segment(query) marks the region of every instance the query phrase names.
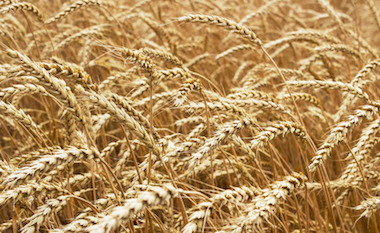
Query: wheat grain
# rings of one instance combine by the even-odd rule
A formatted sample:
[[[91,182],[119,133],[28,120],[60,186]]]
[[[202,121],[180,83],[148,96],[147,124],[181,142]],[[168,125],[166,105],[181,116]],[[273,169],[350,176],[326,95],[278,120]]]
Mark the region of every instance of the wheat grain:
[[[369,217],[379,208],[380,204],[380,198],[378,197],[371,197],[373,198],[369,198],[361,202],[362,203],[354,208],[357,210],[362,210],[363,212],[360,217]]]

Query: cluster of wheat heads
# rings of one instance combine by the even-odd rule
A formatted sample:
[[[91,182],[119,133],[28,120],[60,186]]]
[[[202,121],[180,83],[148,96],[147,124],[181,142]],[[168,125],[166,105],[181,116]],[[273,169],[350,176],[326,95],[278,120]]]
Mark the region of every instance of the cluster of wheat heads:
[[[61,1],[33,1],[1,0],[0,8],[0,232],[38,232],[292,232],[379,232],[380,187],[379,118],[379,66],[380,5],[377,0],[348,1],[316,0],[228,0],[217,1],[195,0],[171,0],[119,1],[97,0]]]

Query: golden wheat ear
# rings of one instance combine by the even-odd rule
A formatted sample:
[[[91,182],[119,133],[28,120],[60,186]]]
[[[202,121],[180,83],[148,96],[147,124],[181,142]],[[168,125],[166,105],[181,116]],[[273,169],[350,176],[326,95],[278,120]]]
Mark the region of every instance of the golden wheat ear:
[[[104,4],[105,4],[105,2],[100,0],[81,0],[77,1],[71,5],[67,7],[67,8],[60,12],[55,16],[44,21],[45,24],[49,24],[54,23],[59,21],[73,12],[78,10],[83,7],[94,5],[95,6],[100,6]]]
[[[30,3],[24,2],[20,2],[22,3],[11,3],[8,5],[4,7],[0,8],[0,15],[6,14],[10,12],[20,10],[24,10],[28,11],[32,13],[41,21],[43,20],[43,16],[40,10],[34,5]]]

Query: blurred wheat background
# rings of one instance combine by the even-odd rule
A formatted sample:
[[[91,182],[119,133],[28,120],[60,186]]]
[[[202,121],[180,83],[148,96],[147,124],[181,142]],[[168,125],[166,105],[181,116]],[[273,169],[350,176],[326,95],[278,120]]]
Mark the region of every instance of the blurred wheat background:
[[[133,0],[31,1],[1,0],[0,8],[0,232],[139,232],[143,233],[164,232],[274,232],[379,232],[380,186],[379,119],[380,101],[379,82],[380,4],[379,0],[223,0],[217,1],[195,0]]]

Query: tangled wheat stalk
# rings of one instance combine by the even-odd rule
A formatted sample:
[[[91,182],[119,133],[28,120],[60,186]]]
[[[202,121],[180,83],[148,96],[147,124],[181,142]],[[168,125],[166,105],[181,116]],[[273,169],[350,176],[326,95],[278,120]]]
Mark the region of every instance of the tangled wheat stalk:
[[[379,206],[380,156],[379,149],[380,103],[378,72],[379,58],[379,2],[374,0],[357,1],[301,0],[142,1],[82,0],[60,1],[25,1],[3,0],[0,6],[0,232],[105,232],[347,232],[380,232]]]

